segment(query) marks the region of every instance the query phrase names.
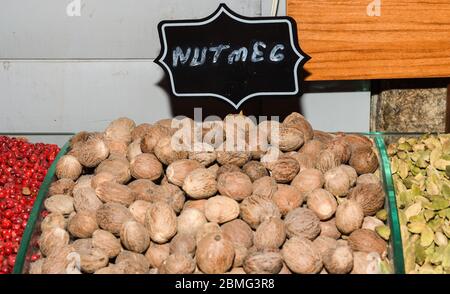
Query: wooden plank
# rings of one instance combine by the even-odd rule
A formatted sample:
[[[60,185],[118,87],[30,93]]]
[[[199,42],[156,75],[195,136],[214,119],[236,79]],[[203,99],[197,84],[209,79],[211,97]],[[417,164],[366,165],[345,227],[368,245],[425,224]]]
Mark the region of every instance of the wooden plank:
[[[368,16],[367,7],[374,0],[287,0],[288,14],[296,19],[298,24],[298,32],[301,48],[313,58],[304,66],[309,75],[306,80],[337,80],[407,78],[424,77],[450,77],[450,0],[380,0],[381,6],[380,16]]]

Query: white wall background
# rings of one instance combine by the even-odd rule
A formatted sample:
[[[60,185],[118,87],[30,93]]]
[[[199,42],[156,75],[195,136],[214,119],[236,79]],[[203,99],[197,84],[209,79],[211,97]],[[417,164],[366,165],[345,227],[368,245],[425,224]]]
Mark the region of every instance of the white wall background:
[[[248,16],[269,15],[272,0],[92,0],[80,0],[82,5],[81,16],[69,17],[66,13],[66,6],[74,0],[0,0],[0,132],[73,132],[81,130],[98,130],[104,128],[110,120],[120,116],[129,116],[140,122],[149,122],[191,110],[195,106],[204,107],[210,115],[216,111],[232,111],[220,102],[195,99],[171,98],[160,85],[163,75],[162,70],[152,62],[160,50],[156,26],[162,19],[195,18],[207,16],[216,9],[219,3],[224,2],[237,12]],[[345,93],[322,93],[306,94],[298,100],[292,99],[287,100],[257,99],[248,103],[244,108],[248,110],[256,107],[272,114],[301,109],[316,129],[331,131],[367,131],[369,127],[370,92],[349,92]],[[281,0],[279,14],[285,14],[285,2]]]

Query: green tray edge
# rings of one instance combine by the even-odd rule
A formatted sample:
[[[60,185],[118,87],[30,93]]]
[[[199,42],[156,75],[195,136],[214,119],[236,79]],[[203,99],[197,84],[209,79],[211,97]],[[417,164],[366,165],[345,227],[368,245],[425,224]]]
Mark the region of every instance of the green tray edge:
[[[390,161],[387,152],[385,143],[384,138],[381,133],[375,136],[376,145],[378,149],[381,156],[382,166],[381,171],[384,182],[387,189],[388,199],[389,216],[391,233],[391,245],[393,250],[393,254],[394,268],[396,274],[405,274],[404,258],[403,253],[403,249],[400,226],[398,211],[396,200],[395,188],[394,187],[390,165]]]
[[[52,164],[48,170],[34,203],[30,216],[27,222],[27,225],[23,234],[18,253],[17,254],[15,263],[12,274],[22,274],[30,241],[32,237],[37,220],[41,211],[42,204],[46,197],[50,186],[53,181],[55,175],[56,169],[56,165],[60,158],[66,154],[70,146],[70,142],[67,142],[62,148],[56,157]]]

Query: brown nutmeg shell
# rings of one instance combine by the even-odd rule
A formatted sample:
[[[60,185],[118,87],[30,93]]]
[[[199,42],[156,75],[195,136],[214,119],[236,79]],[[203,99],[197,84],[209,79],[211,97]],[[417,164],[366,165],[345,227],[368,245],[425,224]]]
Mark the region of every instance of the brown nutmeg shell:
[[[248,274],[278,274],[283,267],[283,261],[280,253],[276,252],[256,252],[248,255],[245,259],[243,265],[244,271]]]
[[[293,210],[287,214],[284,220],[287,232],[288,237],[300,236],[312,240],[317,237],[320,233],[320,221],[316,214],[312,210],[305,208],[300,207]]]
[[[252,230],[248,224],[240,219],[237,219],[230,222],[226,223],[221,226],[221,230],[225,238],[229,240],[237,246],[241,246],[247,248],[253,247],[254,234]]]
[[[67,229],[72,236],[79,238],[90,238],[94,232],[98,229],[98,225],[96,220],[95,213],[92,212],[80,211],[70,218],[68,222]]]
[[[353,167],[359,175],[369,173],[374,173],[378,169],[379,163],[378,158],[376,154],[371,147],[362,147],[353,151],[351,158],[348,164]]]
[[[254,244],[256,248],[260,250],[267,249],[278,249],[284,242],[286,238],[286,231],[284,222],[279,218],[269,218],[260,224],[256,230],[254,237]]]
[[[99,227],[105,230],[110,232],[115,235],[119,235],[122,224],[128,221],[133,220],[133,217],[129,211],[126,207],[120,204],[116,203],[106,203],[101,206],[96,212],[96,217]]]
[[[285,242],[281,251],[284,260],[286,264],[291,271],[295,273],[302,274],[312,274],[319,273],[323,266],[321,257],[319,253],[315,250],[312,242],[306,238],[300,237],[295,236]]]
[[[248,175],[252,182],[256,180],[265,176],[269,176],[269,174],[267,170],[261,162],[257,161],[251,161],[247,163],[242,167],[243,172]]]
[[[298,162],[293,158],[289,156],[283,156],[269,165],[269,169],[273,178],[279,183],[287,183],[291,182],[300,171],[300,166]]]
[[[92,236],[92,247],[100,249],[107,254],[109,258],[113,258],[117,256],[121,252],[122,248],[121,244],[119,239],[117,238],[111,233],[107,231],[98,229],[94,232]]]
[[[358,185],[353,188],[349,193],[348,198],[354,200],[360,204],[363,210],[365,216],[370,216],[376,214],[379,210],[383,208],[384,204],[385,198],[384,190],[380,184],[361,184],[363,185]]]
[[[291,185],[282,184],[278,184],[276,192],[272,195],[272,200],[278,207],[282,215],[284,216],[290,211],[296,208],[301,206],[304,200],[304,197],[297,188]]]
[[[336,212],[336,227],[344,234],[349,234],[357,229],[361,228],[363,222],[364,216],[363,210],[360,204],[354,200],[347,200],[340,204]]]
[[[265,197],[260,196],[256,195],[251,196],[246,198],[241,202],[240,207],[240,217],[246,222],[253,228],[256,229],[260,223],[272,217],[281,217],[281,213],[276,205],[272,200]]]
[[[113,182],[103,182],[94,190],[99,199],[106,203],[118,203],[127,206],[134,202],[135,198],[135,194],[133,194],[131,189],[128,186]]]
[[[151,240],[157,243],[165,243],[169,240],[176,234],[177,230],[177,218],[175,213],[171,207],[167,204],[163,202],[155,202],[151,208],[147,210],[145,220],[145,226],[149,232]]]
[[[143,179],[156,180],[161,177],[162,173],[163,173],[163,169],[162,165],[155,155],[147,153],[142,154],[138,155],[133,159],[131,160],[130,169],[131,175],[136,179]]]
[[[222,174],[218,177],[217,186],[218,190],[221,195],[227,196],[237,201],[241,201],[252,194],[253,190],[253,186],[251,181],[249,177],[245,174],[241,172],[227,172]]]
[[[383,240],[378,234],[371,230],[365,229],[358,229],[351,233],[348,239],[348,243],[350,247],[351,247],[353,251],[372,252],[376,252],[382,257],[386,255],[387,251],[387,246],[386,241]]]
[[[227,272],[232,266],[235,254],[234,248],[232,242],[225,238],[222,234],[213,233],[204,237],[198,244],[196,253],[196,257],[197,263],[201,271],[207,274],[218,274]]]

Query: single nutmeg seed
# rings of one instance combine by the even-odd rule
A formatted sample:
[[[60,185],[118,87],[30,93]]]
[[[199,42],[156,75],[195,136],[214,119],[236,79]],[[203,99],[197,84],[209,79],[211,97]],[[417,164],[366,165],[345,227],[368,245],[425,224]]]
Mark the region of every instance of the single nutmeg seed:
[[[148,129],[141,142],[141,148],[142,152],[147,153],[153,153],[155,147],[160,140],[164,138],[169,137],[170,139],[170,129],[166,127],[159,125],[153,125]]]
[[[186,201],[183,207],[183,210],[185,210],[189,208],[192,208],[197,209],[203,213],[204,213],[205,209],[205,205],[207,201],[207,199],[200,199],[198,200],[190,200]]]
[[[98,174],[102,172],[106,172],[114,175],[117,182],[123,184],[127,183],[131,178],[130,165],[127,159],[123,157],[117,157],[111,158],[105,160],[99,164],[95,170],[95,174]]]
[[[98,198],[96,193],[94,189],[87,187],[86,188],[82,188],[77,190],[73,193],[73,204],[76,211],[79,212],[85,211],[90,212],[94,212],[102,206],[102,201]]]
[[[80,151],[77,158],[82,165],[86,167],[91,168],[95,167],[108,157],[110,152],[107,145],[100,136],[95,136],[88,138],[88,140],[81,145]]]
[[[95,248],[101,249],[104,253],[105,252],[110,259],[116,257],[121,252],[122,248],[121,244],[119,239],[117,238],[111,233],[107,231],[98,229],[92,235],[92,246]]]
[[[93,232],[98,229],[98,225],[95,217],[95,213],[91,212],[81,211],[72,216],[68,222],[67,229],[72,236],[79,238],[88,238],[92,237]]]
[[[64,215],[68,215],[74,211],[74,209],[73,198],[67,195],[53,195],[45,200],[44,203],[44,207],[50,212],[59,213]]]
[[[280,253],[276,252],[256,252],[248,255],[245,259],[243,265],[244,271],[248,274],[278,274],[283,267],[283,261]]]
[[[283,125],[281,125],[277,133],[272,131],[273,136],[269,137],[270,144],[278,147],[281,151],[285,152],[298,150],[302,146],[304,142],[304,135],[302,131],[296,128]]]
[[[243,146],[238,146],[237,143],[230,145],[225,141],[221,146],[218,147],[216,151],[217,157],[217,161],[220,165],[231,164],[241,167],[251,159],[251,153],[248,147],[244,142]]]
[[[80,266],[82,271],[86,273],[93,273],[98,270],[102,268],[106,267],[109,261],[108,255],[102,250],[97,248],[93,248],[91,249],[85,249],[78,252],[80,256]]]
[[[190,160],[194,160],[198,162],[205,167],[211,165],[212,163],[216,161],[217,156],[213,146],[207,143],[201,142],[195,142],[193,146],[193,151],[189,153],[188,157]]]
[[[143,123],[141,124],[136,126],[133,130],[131,134],[132,138],[132,141],[139,140],[137,139],[141,139],[152,129],[152,125],[148,123]]]
[[[254,244],[258,250],[268,249],[278,249],[284,242],[286,238],[286,231],[284,222],[279,218],[269,218],[269,219],[261,223],[256,230],[254,237]]]
[[[251,161],[247,163],[242,167],[243,172],[248,175],[252,182],[256,180],[265,176],[269,176],[269,174],[267,170],[261,162],[257,161]]]
[[[183,150],[178,150],[180,146],[173,146],[175,145],[171,137],[164,137],[158,142],[154,148],[154,153],[156,156],[163,164],[168,165],[178,160],[182,159],[186,159],[188,156],[188,152]]]
[[[311,169],[315,168],[316,164],[316,159],[318,158],[313,155],[308,153],[290,152],[291,153],[287,153],[287,155],[293,158],[298,162],[300,167],[300,171],[302,171],[306,169]],[[309,141],[312,142],[314,141]]]
[[[381,185],[380,179],[374,174],[370,173],[366,174],[363,174],[358,177],[356,181],[356,185],[369,184],[376,184]]]
[[[232,243],[221,234],[212,233],[204,237],[198,244],[196,254],[197,265],[198,265],[201,271],[207,274],[218,274],[227,272],[232,266],[235,254],[235,251]]]
[[[105,230],[110,232],[115,235],[119,235],[122,224],[128,221],[133,220],[133,216],[125,206],[118,203],[106,203],[101,206],[96,212],[96,217],[99,227]]]
[[[283,125],[286,126],[295,128],[301,131],[304,135],[305,142],[313,139],[314,137],[314,132],[312,127],[308,121],[306,120],[304,116],[299,113],[295,112],[294,112],[287,116],[283,122]]]
[[[221,230],[224,237],[231,241],[236,247],[241,246],[247,248],[253,247],[254,234],[252,230],[248,224],[240,219],[236,219],[232,221],[227,223],[226,223],[221,226]]]
[[[77,191],[83,188],[92,188],[92,183],[93,175],[84,175],[79,177],[74,186],[72,193],[73,194],[77,193]]]
[[[150,246],[145,255],[149,262],[151,267],[155,268],[159,268],[164,261],[165,260],[169,257],[170,253],[170,247],[169,243],[163,244],[159,244],[151,242]]]
[[[341,234],[339,230],[337,229],[336,224],[335,218],[332,218],[331,220],[325,221],[320,222],[320,231],[321,229],[320,236],[322,236],[329,237],[337,240],[338,239],[341,237]]]
[[[239,215],[240,210],[239,203],[231,198],[224,196],[215,196],[208,199],[205,205],[205,215],[208,221],[213,222],[220,224],[236,219]]]
[[[195,236],[194,236],[187,234],[177,234],[170,242],[170,253],[173,254],[177,253],[178,254],[188,255],[192,257],[194,255],[196,247],[196,241]]]
[[[376,214],[379,210],[383,208],[384,204],[385,198],[384,190],[380,184],[362,184],[354,187],[350,192],[348,198],[354,200],[360,204],[364,212],[364,216],[371,216]]]
[[[72,195],[72,192],[75,185],[75,182],[72,180],[67,178],[63,178],[54,182],[50,185],[49,192],[49,196],[51,196],[61,194],[68,195]]]
[[[195,271],[196,265],[195,267],[195,262],[191,256],[184,254],[176,253],[170,255],[161,265],[158,270],[158,274],[191,274]]]
[[[99,199],[106,203],[112,203],[112,202],[121,204],[127,206],[128,206],[135,201],[135,195],[132,191],[128,186],[113,182],[103,182],[94,190]]]
[[[69,234],[64,229],[58,228],[51,228],[51,229],[44,231],[40,237],[38,242],[40,250],[44,256],[48,256],[65,246],[69,244]]]
[[[175,213],[171,207],[167,204],[163,202],[157,202],[152,205],[150,209],[147,210],[145,220],[145,226],[149,232],[151,240],[157,243],[165,243],[169,240],[176,234],[177,230],[177,218]]]
[[[340,165],[339,168],[343,170],[347,175],[349,179],[350,188],[351,187],[353,187],[356,183],[358,176],[355,169],[352,167],[348,165]]]
[[[124,250],[116,257],[115,264],[123,267],[125,274],[148,274],[150,266],[149,262],[146,257],[142,254],[137,253],[125,250]]]
[[[316,164],[316,168],[322,172],[323,173],[327,172],[327,171],[340,165],[341,165],[341,158],[330,150],[326,149],[323,149],[319,154]]]
[[[221,195],[227,196],[237,201],[241,201],[252,194],[253,190],[253,186],[251,181],[249,177],[245,174],[241,172],[227,172],[222,174],[218,177],[217,186],[218,190]]]
[[[253,182],[253,195],[257,195],[263,197],[272,198],[272,197],[277,190],[278,188],[277,183],[274,178],[267,176],[265,176]]]
[[[134,160],[135,158],[141,154],[142,154],[141,145],[141,139],[135,139],[127,148],[127,158],[130,162]]]
[[[292,181],[291,185],[298,189],[302,195],[306,198],[309,193],[316,189],[323,187],[324,183],[324,178],[323,173],[316,169],[307,169],[300,172]]]
[[[300,171],[300,166],[298,162],[293,158],[289,156],[282,156],[277,160],[271,164],[270,163],[269,169],[273,178],[279,183],[287,183],[291,182]]]
[[[127,156],[128,149],[128,145],[126,142],[113,140],[106,139],[104,140],[110,152],[110,154],[109,158],[115,157],[126,158]]]
[[[362,147],[353,151],[351,158],[348,164],[353,167],[359,175],[369,173],[373,173],[377,170],[379,165],[378,158],[376,154],[371,147]]]
[[[130,168],[131,174],[134,178],[139,179],[143,179],[156,180],[162,176],[163,170],[162,164],[161,164],[154,154],[144,153],[137,156],[131,161]]]
[[[195,235],[195,237],[196,243],[197,243],[207,235],[211,233],[222,233],[221,227],[216,223],[209,222],[204,224],[200,227]],[[228,222],[230,223],[236,221],[235,219],[234,221]]]
[[[200,168],[191,172],[187,175],[185,179],[182,187],[185,192],[192,198],[197,199],[208,198],[216,194],[217,188],[216,175],[208,169],[204,168]]]
[[[387,246],[386,242],[379,236],[374,231],[366,229],[359,229],[352,232],[349,237],[348,242],[349,246],[351,247],[353,251],[372,252],[376,252],[382,257],[386,256],[387,250]]]
[[[116,178],[113,174],[106,172],[100,172],[92,177],[91,183],[91,187],[89,188],[93,188],[96,189],[101,183],[108,182],[116,182]]]
[[[350,159],[352,152],[352,150],[348,143],[340,137],[337,138],[331,141],[326,144],[326,150],[330,151],[338,158],[340,162],[344,164],[348,162]]]
[[[178,160],[172,163],[167,167],[166,171],[166,175],[168,179],[169,182],[176,185],[180,187],[182,186],[187,175],[194,170],[200,168],[201,164],[197,161],[188,159],[181,159],[183,160]]]
[[[128,208],[131,213],[132,214],[134,219],[140,223],[143,224],[145,223],[145,219],[146,211],[150,208],[152,204],[149,202],[142,200],[137,200],[131,204]]]
[[[278,207],[282,215],[284,216],[290,211],[296,208],[301,206],[304,200],[304,197],[296,187],[290,185],[282,184],[278,184],[277,191],[272,195],[272,200]]]
[[[185,208],[180,214],[177,219],[177,229],[178,233],[182,234],[186,234],[195,236],[202,226],[207,223],[206,217],[203,212],[195,208]]]
[[[82,172],[82,166],[76,157],[71,155],[65,155],[61,157],[57,163],[56,168],[56,175],[58,179],[69,178],[67,179],[75,180],[79,178]]]
[[[326,269],[330,274],[347,274],[352,270],[353,266],[353,252],[349,246],[338,246],[329,250],[323,255],[323,262]]]
[[[346,171],[340,167],[333,168],[327,171],[324,176],[325,180],[325,189],[332,193],[335,196],[340,197],[345,196],[348,194],[350,187],[350,180]]]
[[[246,198],[241,202],[240,207],[240,217],[246,222],[254,229],[258,227],[260,223],[272,217],[276,217],[280,218],[281,214],[278,208],[274,202],[270,199],[261,196],[255,195]]]
[[[315,274],[320,272],[323,266],[322,259],[320,255],[314,248],[313,243],[309,240],[303,237],[295,236],[285,242],[281,251],[283,259],[290,270],[295,273],[302,274]]]
[[[125,248],[129,250],[134,252],[141,253],[145,251],[149,247],[150,243],[150,236],[147,230],[144,225],[135,221],[128,221],[123,224],[120,233],[120,238]]]
[[[105,138],[109,140],[118,141],[123,142],[127,144],[131,142],[132,138],[131,134],[134,129],[136,125],[134,121],[128,118],[123,117],[115,120],[111,122],[108,126],[105,131]]]
[[[242,172],[241,168],[235,165],[231,164],[225,164],[220,166],[217,171],[217,179],[221,175],[228,172]]]
[[[66,225],[66,221],[63,215],[59,213],[50,213],[45,217],[41,223],[41,230],[42,232],[53,228],[58,228],[65,229]]]
[[[320,220],[316,214],[312,210],[305,208],[300,207],[293,210],[287,214],[284,220],[288,237],[300,236],[312,240],[316,238],[320,233]]]
[[[361,228],[363,222],[364,216],[363,210],[359,203],[353,200],[347,200],[340,204],[336,212],[336,227],[344,234],[349,234],[358,229]]]
[[[326,190],[322,189],[316,189],[312,191],[312,192],[308,194],[307,203],[308,208],[314,212],[318,216],[320,220],[326,220],[331,218],[335,213],[338,205],[336,200],[332,194]]]
[[[332,238],[324,236],[318,236],[313,242],[314,247],[317,252],[319,252],[320,256],[323,258],[325,254],[328,250],[336,248],[338,245],[338,241]]]

